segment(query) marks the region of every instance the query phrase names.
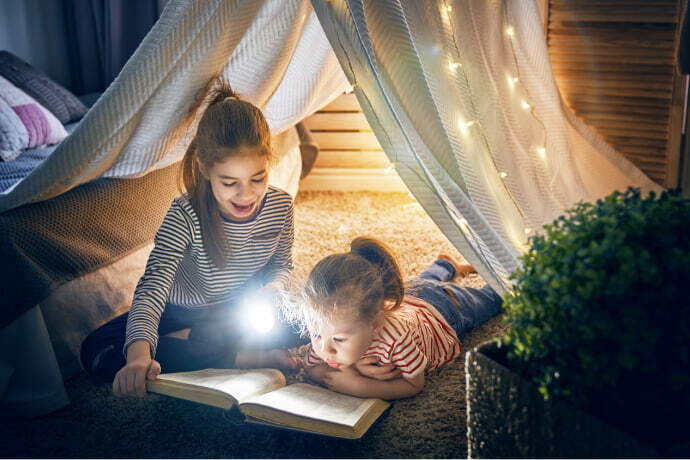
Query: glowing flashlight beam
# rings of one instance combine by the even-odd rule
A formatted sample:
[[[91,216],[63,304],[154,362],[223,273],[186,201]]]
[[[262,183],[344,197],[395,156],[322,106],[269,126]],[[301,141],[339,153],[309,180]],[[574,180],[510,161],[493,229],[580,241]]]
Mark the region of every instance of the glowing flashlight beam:
[[[266,301],[262,299],[253,299],[249,301],[245,307],[245,316],[252,328],[258,332],[264,334],[270,332],[273,328],[275,324],[275,316],[272,306]]]

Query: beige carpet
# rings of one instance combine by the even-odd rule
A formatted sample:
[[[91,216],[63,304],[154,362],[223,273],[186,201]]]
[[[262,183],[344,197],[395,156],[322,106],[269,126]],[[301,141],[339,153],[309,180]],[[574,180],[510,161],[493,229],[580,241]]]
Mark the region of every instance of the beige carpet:
[[[223,416],[221,410],[156,395],[139,400],[114,398],[109,383],[96,382],[82,374],[66,383],[72,404],[59,412],[34,420],[20,420],[0,414],[0,444],[3,458],[461,458],[466,457],[466,429],[464,359],[459,360],[428,376],[426,387],[420,395],[406,400],[397,401],[387,415],[360,441],[348,441],[250,425],[232,426]],[[299,195],[296,201],[296,239],[294,251],[297,280],[303,280],[311,267],[322,257],[335,251],[345,251],[353,236],[370,235],[385,241],[397,253],[405,275],[416,275],[442,251],[460,257],[420,207],[405,194],[310,192]],[[465,350],[500,334],[503,329],[496,318],[469,335],[463,343]],[[476,274],[461,282],[479,288],[484,282]]]

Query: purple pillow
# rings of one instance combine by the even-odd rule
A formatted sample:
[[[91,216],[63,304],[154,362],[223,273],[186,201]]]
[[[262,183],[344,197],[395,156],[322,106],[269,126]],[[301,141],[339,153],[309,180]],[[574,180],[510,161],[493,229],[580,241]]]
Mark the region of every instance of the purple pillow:
[[[61,123],[65,124],[81,119],[87,111],[87,107],[72,93],[42,72],[8,51],[0,51],[0,75],[8,80],[14,85],[36,100],[40,104],[54,114]]]
[[[0,159],[7,161],[14,159],[25,149],[34,148],[57,143],[63,140],[68,134],[64,127],[54,115],[25,93],[4,78],[0,76]]]

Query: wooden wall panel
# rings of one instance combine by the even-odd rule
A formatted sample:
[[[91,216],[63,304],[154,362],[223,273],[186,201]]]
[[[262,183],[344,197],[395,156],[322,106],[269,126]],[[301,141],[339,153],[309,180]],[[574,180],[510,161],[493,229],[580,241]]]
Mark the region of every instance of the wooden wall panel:
[[[314,139],[320,148],[319,155],[310,174],[300,184],[300,190],[362,190],[385,191],[403,191],[407,190],[395,171],[390,169],[390,163],[372,131],[360,107],[354,94],[343,94],[328,105],[303,121],[310,130]]]
[[[675,70],[675,53],[681,0],[548,0],[548,47],[555,78],[566,101],[576,114],[597,131],[615,148],[620,151],[655,181],[664,186],[672,187],[677,185],[680,150],[680,120],[682,116],[682,80]]]

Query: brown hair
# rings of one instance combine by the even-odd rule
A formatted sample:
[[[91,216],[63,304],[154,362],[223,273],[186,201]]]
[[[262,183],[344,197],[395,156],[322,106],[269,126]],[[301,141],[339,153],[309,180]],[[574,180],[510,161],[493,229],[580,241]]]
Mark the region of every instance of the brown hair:
[[[229,157],[242,155],[242,147],[259,148],[261,155],[266,157],[270,166],[275,161],[271,144],[271,135],[267,121],[258,108],[235,93],[227,81],[221,78],[215,78],[211,83],[205,98],[208,104],[199,122],[195,136],[189,145],[182,161],[181,177],[184,187],[199,218],[204,245],[215,266],[219,268],[225,266],[229,250],[217,204],[209,182],[202,173],[201,167],[208,171],[216,163],[225,161]]]
[[[382,309],[387,300],[395,303],[388,311],[395,309],[400,305],[404,294],[403,280],[399,266],[391,250],[381,241],[368,237],[358,237],[351,242],[350,252],[330,255],[318,262],[309,275],[303,293],[301,301],[297,308],[299,312],[288,315],[302,327],[303,332],[307,325],[314,325],[345,313],[361,321],[372,321]]]

